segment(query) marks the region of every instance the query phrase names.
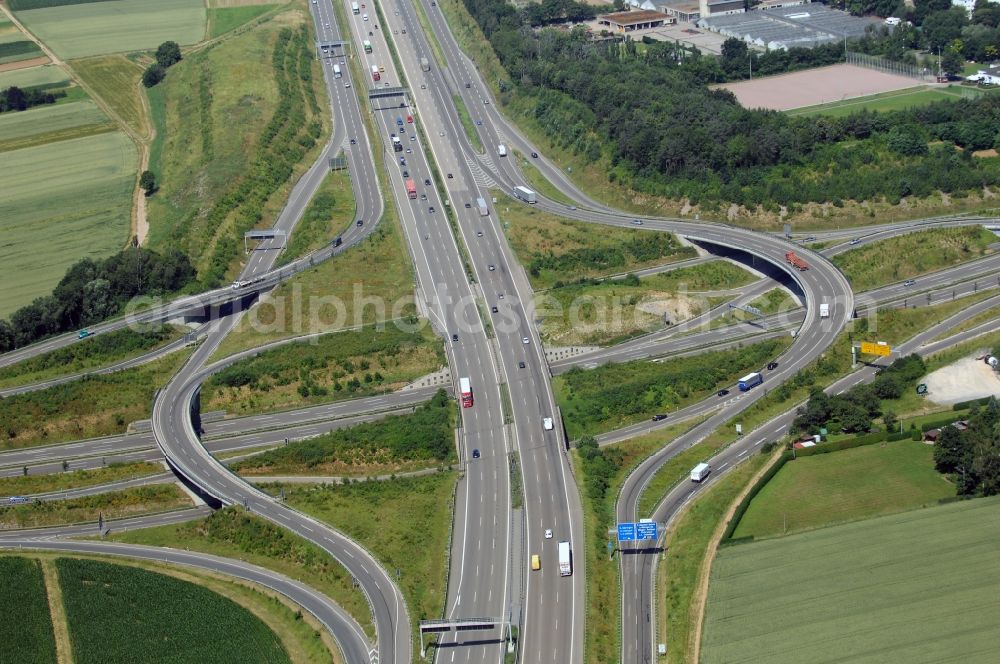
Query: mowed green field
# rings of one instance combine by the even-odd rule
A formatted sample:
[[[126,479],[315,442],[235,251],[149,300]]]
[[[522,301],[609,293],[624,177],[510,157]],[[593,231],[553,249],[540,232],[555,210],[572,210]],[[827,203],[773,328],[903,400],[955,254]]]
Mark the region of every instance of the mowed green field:
[[[86,257],[104,257],[121,248],[127,242],[130,225],[131,203],[137,160],[134,145],[120,131],[1,153],[7,167],[0,193],[0,262],[7,276],[5,286],[0,292],[0,316],[6,317],[16,308],[50,292],[70,264]]]
[[[105,114],[91,101],[85,100],[64,104],[37,107],[28,111],[15,113],[5,113],[0,116],[0,153],[32,146],[107,132],[115,130],[115,126]]]
[[[194,664],[209,661],[221,664],[250,662],[282,664],[290,661],[279,639],[266,624],[244,607],[210,590],[180,579],[133,567],[86,559],[60,558],[56,560],[75,664],[139,661]]]
[[[203,0],[110,0],[16,12],[18,19],[61,58],[68,59],[108,53],[152,49],[165,40],[172,40],[182,45],[189,45],[201,41],[205,35],[206,13]]]
[[[69,81],[69,75],[62,69],[55,65],[43,65],[39,66],[0,72],[0,90],[11,86],[26,87],[64,83]]]
[[[996,662],[1000,625],[1000,553],[997,534],[1000,530],[1000,497],[954,503],[765,541],[720,549],[712,570],[702,643],[702,664],[737,663],[800,664],[902,662],[909,664],[956,662],[971,664]]]
[[[933,447],[920,442],[904,440],[882,445],[871,445],[832,453],[801,457],[785,464],[752,501],[734,533],[734,537],[768,537],[932,505],[940,499],[955,495],[955,487],[934,469]]]
[[[939,101],[960,99],[963,93],[949,88],[938,88],[927,86],[919,86],[910,88],[807,107],[786,111],[789,116],[806,116],[825,115],[837,117],[843,117],[862,110],[877,111],[895,111],[928,104]]]

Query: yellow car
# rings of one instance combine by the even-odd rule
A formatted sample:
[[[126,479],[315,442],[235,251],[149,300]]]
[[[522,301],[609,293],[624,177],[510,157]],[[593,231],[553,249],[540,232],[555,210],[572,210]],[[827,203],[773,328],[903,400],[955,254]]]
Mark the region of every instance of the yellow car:
[[[533,554],[531,557],[531,568],[533,571],[537,571],[541,569],[541,565],[540,556],[537,554]]]

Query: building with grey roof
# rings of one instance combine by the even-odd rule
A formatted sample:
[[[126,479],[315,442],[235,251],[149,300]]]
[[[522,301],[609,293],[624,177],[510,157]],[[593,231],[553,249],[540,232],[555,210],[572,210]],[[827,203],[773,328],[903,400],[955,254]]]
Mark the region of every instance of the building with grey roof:
[[[813,47],[820,44],[863,36],[870,27],[881,25],[881,19],[852,16],[845,12],[815,3],[793,6],[770,6],[765,10],[754,10],[744,13],[718,16],[714,15],[702,16],[697,23],[699,27],[716,32],[728,37],[736,37],[752,45],[771,50],[779,49],[784,50],[793,47]]]

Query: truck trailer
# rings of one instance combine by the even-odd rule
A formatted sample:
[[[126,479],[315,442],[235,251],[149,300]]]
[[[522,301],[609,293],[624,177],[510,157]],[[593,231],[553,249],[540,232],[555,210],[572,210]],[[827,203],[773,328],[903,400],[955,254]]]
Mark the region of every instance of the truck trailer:
[[[758,372],[754,372],[739,379],[738,384],[739,390],[745,392],[762,383],[763,381],[762,375]]]
[[[486,200],[481,197],[477,198],[477,203],[479,211],[480,216],[488,216],[489,212]]]
[[[821,303],[819,306],[819,314],[821,318],[830,318],[830,307],[828,303]]]
[[[790,251],[785,253],[785,258],[787,262],[800,271],[804,271],[809,268],[808,264],[802,258],[797,256],[793,251]]]
[[[514,193],[515,197],[530,204],[536,204],[537,200],[535,192],[523,186],[518,186],[514,188]]]
[[[706,463],[699,463],[690,471],[690,479],[694,482],[700,482],[706,478],[711,471],[710,465]]]
[[[421,70],[425,72],[430,71],[430,65],[428,59],[425,57],[421,57],[420,62]]]
[[[572,554],[570,544],[568,541],[563,541],[558,543],[559,564],[560,576],[570,576],[572,573]]]
[[[463,408],[468,408],[473,406],[474,402],[471,387],[470,379],[466,377],[460,377],[460,390],[462,405]]]

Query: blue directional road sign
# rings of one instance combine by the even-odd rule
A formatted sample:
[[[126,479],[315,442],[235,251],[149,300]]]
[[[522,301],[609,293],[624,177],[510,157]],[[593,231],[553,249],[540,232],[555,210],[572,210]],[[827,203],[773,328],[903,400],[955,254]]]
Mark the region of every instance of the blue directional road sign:
[[[636,534],[635,523],[619,523],[617,526],[617,536],[619,542],[630,541],[634,541],[636,538]]]
[[[646,539],[656,540],[658,535],[657,524],[656,522],[640,522],[635,524],[636,538],[638,540],[648,540]]]

